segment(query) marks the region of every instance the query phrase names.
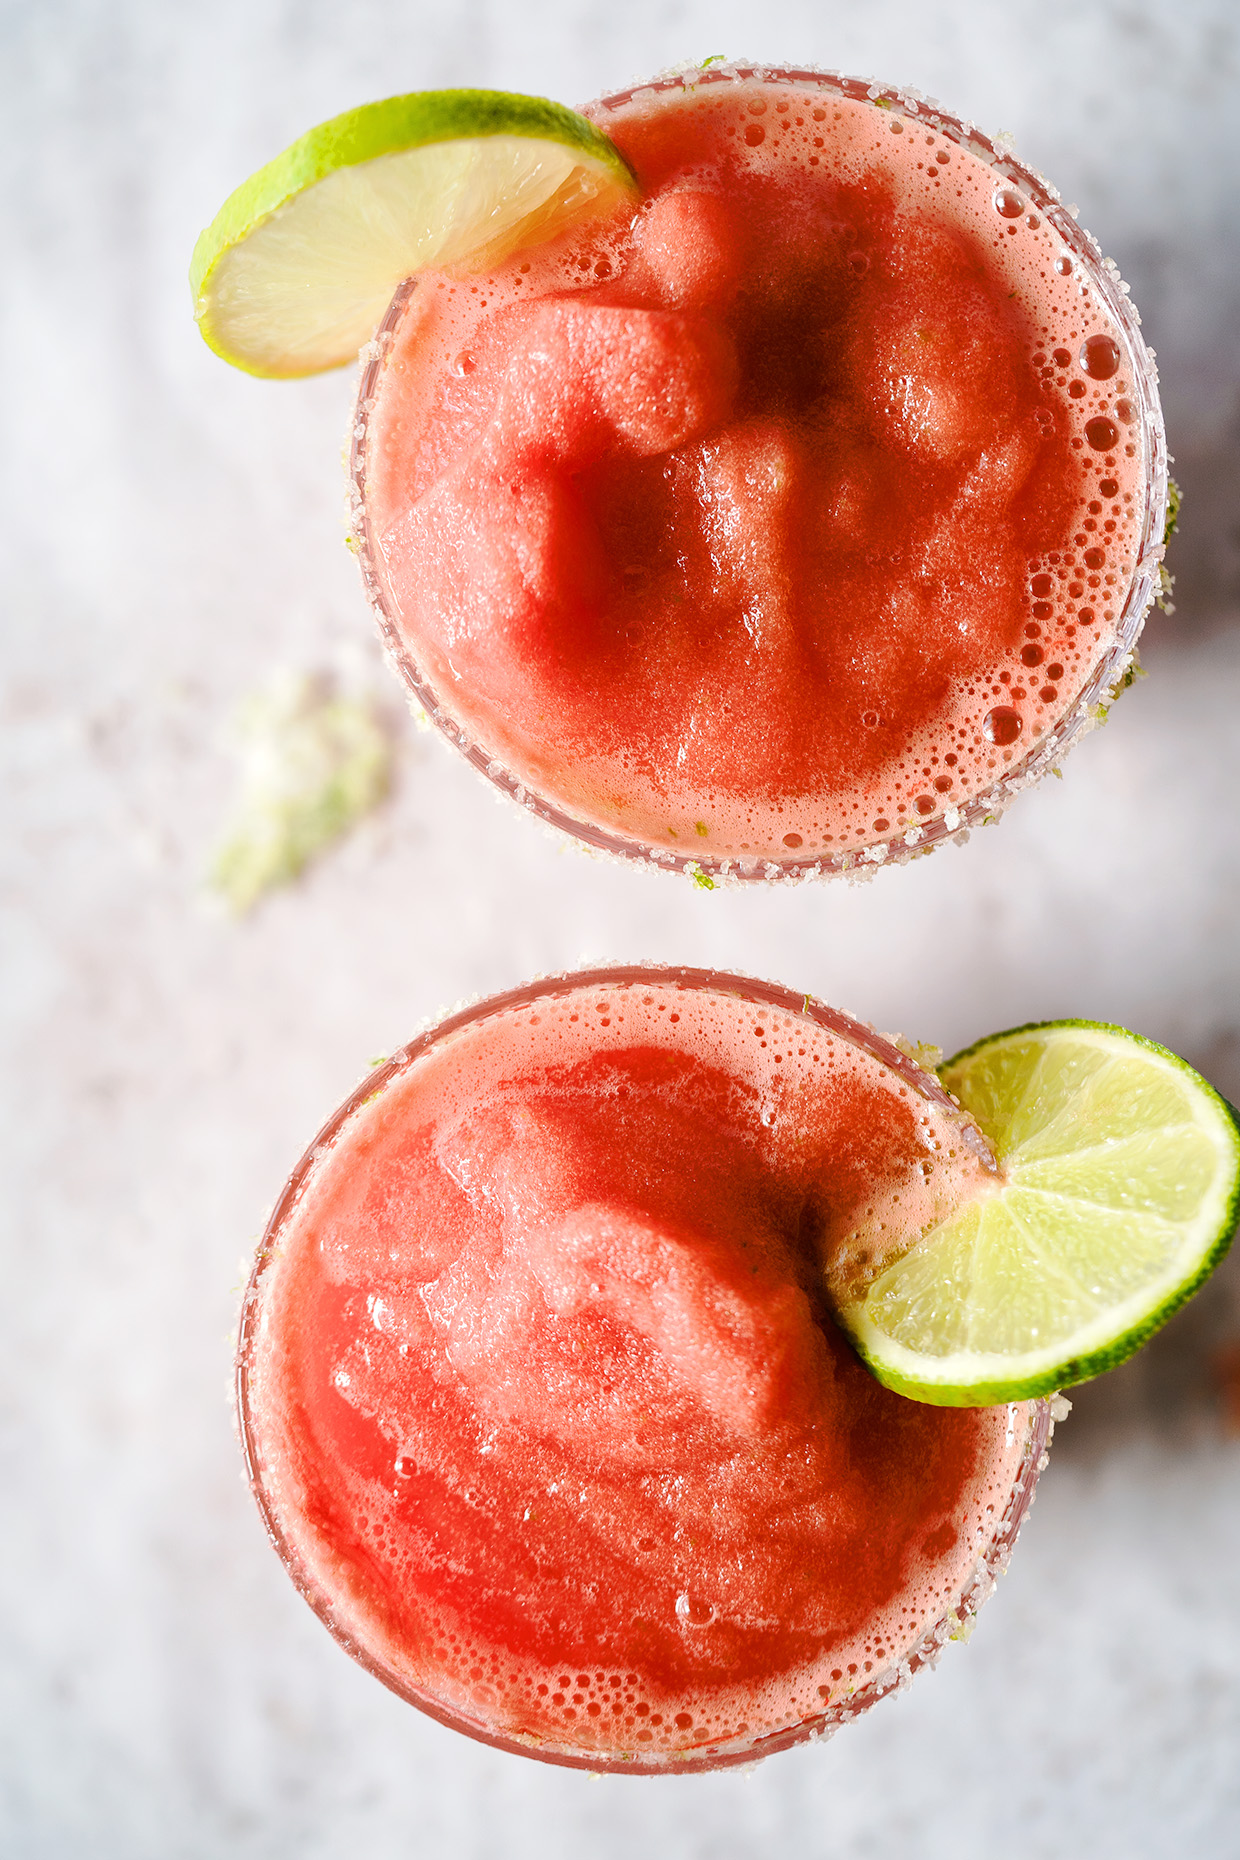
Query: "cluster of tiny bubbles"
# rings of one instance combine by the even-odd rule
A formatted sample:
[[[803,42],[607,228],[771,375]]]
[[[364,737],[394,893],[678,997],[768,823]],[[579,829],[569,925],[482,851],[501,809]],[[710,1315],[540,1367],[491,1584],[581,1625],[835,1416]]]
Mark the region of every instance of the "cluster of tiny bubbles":
[[[566,1746],[593,1749],[671,1751],[702,1744],[715,1744],[750,1736],[753,1701],[738,1695],[734,1700],[701,1700],[689,1694],[670,1701],[643,1696],[648,1691],[639,1672],[550,1670],[542,1678],[512,1676],[512,1692],[523,1692],[525,1708],[545,1726],[557,1725]],[[761,1721],[752,1727],[757,1733],[771,1727]],[[781,1714],[779,1724],[787,1723],[786,1713]]]

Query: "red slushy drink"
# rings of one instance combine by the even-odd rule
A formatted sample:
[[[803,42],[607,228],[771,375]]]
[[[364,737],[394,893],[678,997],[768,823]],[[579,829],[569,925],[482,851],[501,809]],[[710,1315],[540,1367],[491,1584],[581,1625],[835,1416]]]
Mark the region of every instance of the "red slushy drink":
[[[976,1410],[921,1406],[881,1388],[842,1341],[823,1302],[824,1259],[867,1249],[888,1226],[920,1232],[990,1175],[983,1141],[933,1079],[884,1039],[807,999],[732,977],[638,968],[538,984],[456,1017],[400,1055],[350,1099],[304,1160],[274,1216],[247,1299],[240,1356],[240,1407],[256,1492],[293,1577],[342,1643],[402,1696],[474,1736],[559,1762],[642,1771],[737,1762],[834,1726],[901,1683],[967,1616],[1003,1562],[1028,1500],[1047,1429],[1045,1403]]]
[[[355,470],[364,566],[390,645],[430,711],[488,772],[553,818],[599,844],[748,877],[909,855],[996,809],[1054,758],[1120,676],[1152,592],[1160,545],[1166,468],[1151,364],[1117,281],[1043,184],[974,132],[929,107],[848,81],[710,70],[633,92],[589,112],[628,156],[644,190],[640,208],[521,253],[487,277],[426,273],[398,296],[363,387]]]

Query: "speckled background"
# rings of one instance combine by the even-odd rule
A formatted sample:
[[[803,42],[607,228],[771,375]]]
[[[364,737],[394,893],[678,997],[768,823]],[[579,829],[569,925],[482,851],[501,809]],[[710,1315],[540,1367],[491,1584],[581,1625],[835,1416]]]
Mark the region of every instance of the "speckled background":
[[[650,956],[764,973],[946,1048],[1028,1018],[1076,1014],[1121,1021],[1173,1045],[1240,1099],[1240,809],[1233,789],[1240,702],[1240,35],[1230,0],[951,0],[830,8],[800,0],[548,0],[524,9],[491,0],[219,0],[211,9],[173,0],[8,0],[0,9],[5,421],[3,671],[3,1296],[0,1300],[0,1851],[14,1860],[392,1860],[861,1855],[868,1860],[1122,1860],[1174,1851],[1231,1860],[1240,1810],[1240,1444],[1224,1427],[1216,1356],[1240,1331],[1240,1258],[1128,1369],[1079,1393],[1013,1566],[967,1648],[836,1741],[719,1778],[597,1781],[482,1750],[421,1718],[355,1669],[299,1601],[267,1545],[240,1473],[227,1402],[231,1332],[245,1255],[301,1147],[367,1064],[444,1004],[589,958]],[[912,84],[997,130],[1056,182],[1128,277],[1162,366],[1168,429],[1187,508],[1174,553],[1179,611],[1148,629],[1145,680],[1051,781],[970,843],[860,887],[724,894],[591,861],[502,806],[439,740],[415,735],[378,657],[344,532],[340,452],[352,381],[260,385],[217,363],[193,332],[184,275],[194,237],[232,186],[311,123],[375,95],[458,82],[531,90],[576,102],[682,58],[719,52],[824,64]],[[201,878],[232,791],[224,728],[239,698],[278,668],[342,670],[384,697],[401,740],[394,800],[303,883],[236,925],[205,901]]]

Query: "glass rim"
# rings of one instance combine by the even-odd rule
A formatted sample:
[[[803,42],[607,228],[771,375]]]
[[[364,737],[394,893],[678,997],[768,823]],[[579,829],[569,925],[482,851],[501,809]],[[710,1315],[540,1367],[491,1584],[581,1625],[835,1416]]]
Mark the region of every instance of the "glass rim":
[[[1119,691],[1150,607],[1159,591],[1168,491],[1168,455],[1154,359],[1143,340],[1138,315],[1115,266],[1060,200],[1057,189],[1014,155],[1002,137],[992,138],[916,91],[806,66],[784,67],[741,62],[679,68],[585,106],[601,114],[644,94],[751,79],[809,89],[883,106],[895,116],[914,119],[991,166],[997,177],[1022,189],[1072,257],[1082,295],[1095,292],[1128,350],[1133,382],[1143,454],[1143,521],[1135,562],[1110,646],[1076,698],[1020,760],[1005,768],[989,785],[923,823],[875,836],[834,854],[720,854],[676,849],[602,827],[532,787],[456,721],[403,638],[387,603],[369,525],[365,492],[370,414],[385,358],[416,286],[416,276],[402,281],[372,342],[364,348],[348,461],[350,519],[363,585],[392,665],[429,721],[498,792],[552,828],[600,854],[713,882],[793,882],[842,874],[864,875],[885,864],[904,864],[950,840],[961,844],[973,828],[998,817],[1018,792],[1038,782],[1099,721]]]
[[[954,1116],[962,1136],[984,1160],[991,1156],[984,1140],[938,1080],[870,1026],[806,994],[731,972],[678,965],[626,964],[584,969],[537,979],[459,1007],[420,1032],[362,1080],[321,1127],[289,1177],[264,1230],[244,1291],[235,1352],[234,1402],[247,1479],[269,1539],[294,1586],[345,1653],[392,1692],[439,1723],[494,1748],[557,1765],[599,1773],[665,1775],[699,1773],[746,1764],[796,1745],[826,1738],[891,1694],[905,1689],[919,1670],[935,1664],[942,1649],[976,1614],[1006,1567],[1044,1467],[1054,1426],[1050,1397],[1007,1405],[1010,1428],[1025,1409],[1025,1439],[1008,1498],[985,1549],[980,1551],[954,1600],[923,1636],[849,1697],[791,1726],[756,1737],[691,1747],[682,1753],[617,1755],[499,1731],[416,1689],[334,1617],[332,1599],[308,1569],[282,1524],[265,1485],[250,1389],[251,1362],[261,1324],[265,1279],[278,1250],[281,1231],[310,1184],[316,1167],[354,1114],[440,1042],[463,1029],[539,1000],[604,986],[652,985],[720,995],[801,1015],[855,1045],[895,1071],[928,1102]]]

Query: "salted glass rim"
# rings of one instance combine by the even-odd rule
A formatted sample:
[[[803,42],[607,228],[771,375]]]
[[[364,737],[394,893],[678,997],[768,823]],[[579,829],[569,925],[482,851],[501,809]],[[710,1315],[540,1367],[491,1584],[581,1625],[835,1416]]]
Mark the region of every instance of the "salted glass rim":
[[[549,997],[608,987],[645,985],[718,995],[803,1016],[879,1060],[929,1103],[953,1116],[963,1140],[993,1168],[993,1157],[980,1133],[936,1078],[875,1029],[804,993],[730,972],[676,965],[628,964],[586,969],[538,979],[460,1007],[424,1030],[365,1077],[319,1130],[288,1179],[262,1236],[243,1298],[235,1360],[236,1413],[248,1479],[268,1536],[293,1583],[343,1650],[391,1691],[438,1722],[489,1746],[570,1768],[635,1775],[693,1773],[746,1764],[795,1745],[827,1737],[889,1695],[906,1688],[917,1671],[936,1662],[944,1644],[972,1620],[1005,1569],[1045,1465],[1053,1427],[1050,1399],[1005,1404],[1013,1429],[1024,1409],[1025,1440],[1009,1495],[990,1540],[962,1584],[956,1598],[923,1637],[848,1698],[792,1726],[762,1736],[654,1756],[612,1754],[503,1733],[415,1689],[334,1617],[332,1598],[310,1573],[281,1522],[265,1483],[250,1388],[251,1365],[261,1326],[264,1285],[285,1225],[309,1187],[316,1168],[355,1113],[441,1043],[463,1029]]]
[[[985,788],[920,824],[879,835],[837,853],[734,854],[682,851],[600,826],[532,787],[458,723],[407,645],[388,603],[369,525],[366,496],[369,421],[380,373],[416,286],[416,277],[401,283],[372,342],[362,352],[362,370],[350,442],[349,475],[351,521],[364,587],[392,665],[428,719],[498,791],[548,825],[601,854],[723,883],[792,881],[867,871],[888,863],[903,863],[998,817],[1018,792],[1040,780],[1099,720],[1122,686],[1136,643],[1159,587],[1168,497],[1168,454],[1154,358],[1144,343],[1136,310],[1116,268],[1043,176],[1018,159],[1002,136],[993,138],[916,91],[806,66],[778,68],[740,61],[677,69],[585,106],[600,117],[643,95],[745,80],[810,89],[888,108],[895,118],[912,119],[992,166],[997,178],[1019,187],[1061,240],[1073,262],[1082,296],[1093,290],[1126,346],[1139,418],[1129,430],[1143,447],[1143,522],[1132,575],[1109,649],[1065,714]]]

